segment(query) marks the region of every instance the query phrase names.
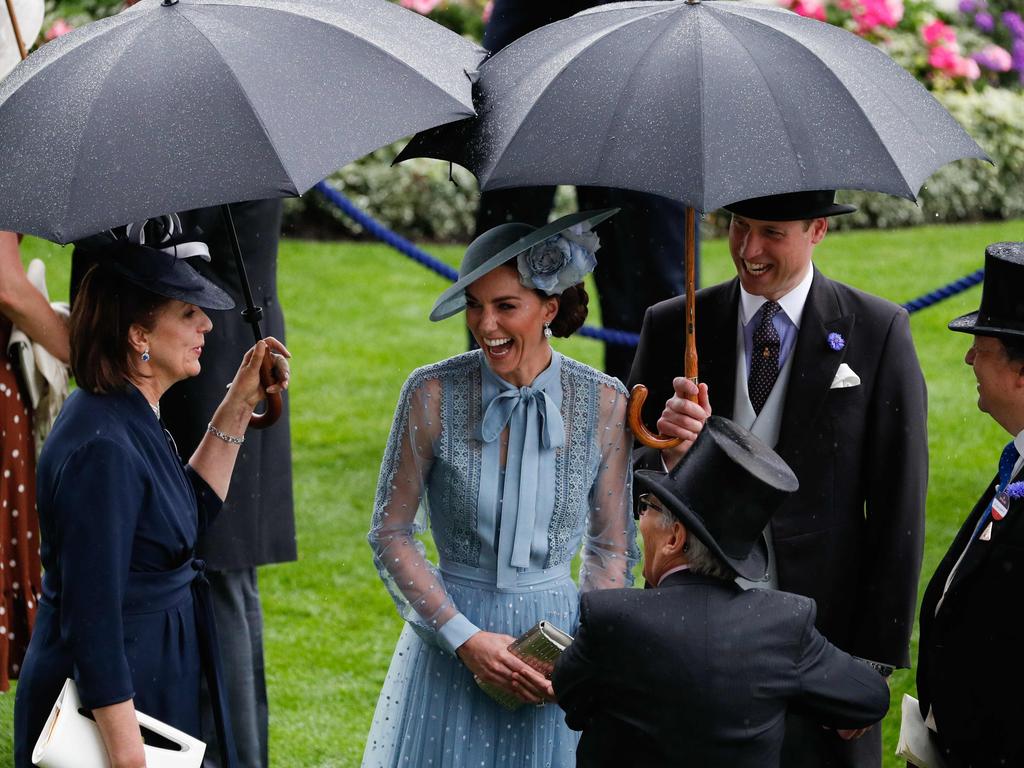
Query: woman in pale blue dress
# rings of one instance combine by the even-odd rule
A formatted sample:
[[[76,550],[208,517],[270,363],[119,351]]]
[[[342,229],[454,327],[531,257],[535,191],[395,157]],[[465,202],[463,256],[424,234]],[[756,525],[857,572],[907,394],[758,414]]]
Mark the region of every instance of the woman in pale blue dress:
[[[631,508],[631,437],[625,420],[627,396],[621,382],[551,350],[548,338],[573,334],[585,319],[587,296],[580,281],[593,269],[597,238],[589,229],[615,211],[573,214],[538,229],[525,224],[504,224],[481,235],[467,248],[458,279],[437,301],[430,319],[440,320],[466,309],[466,323],[481,348],[415,371],[403,387],[381,469],[369,539],[379,572],[406,621],[378,701],[363,758],[362,766],[574,767],[577,735],[566,727],[547,680],[507,651],[508,643],[543,619],[572,634],[578,622],[578,592],[570,573],[571,560],[581,548],[580,591],[628,586],[636,556]],[[511,712],[479,689],[473,677],[503,687],[528,705]],[[437,567],[426,559],[423,544],[415,537],[429,525],[440,558]]]

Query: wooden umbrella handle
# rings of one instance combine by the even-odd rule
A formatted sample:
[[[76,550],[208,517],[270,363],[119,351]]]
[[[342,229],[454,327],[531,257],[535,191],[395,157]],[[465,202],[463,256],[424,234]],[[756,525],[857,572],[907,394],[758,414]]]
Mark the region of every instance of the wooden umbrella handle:
[[[695,213],[693,207],[687,207],[685,222],[685,249],[686,288],[685,301],[686,314],[685,321],[685,338],[684,375],[696,384],[698,380],[698,359],[696,347],[695,324],[695,243],[696,234]],[[642,421],[642,407],[648,395],[648,388],[642,384],[637,384],[632,388],[627,409],[628,424],[636,439],[642,444],[648,447],[663,450],[675,447],[682,442],[682,438],[672,438],[651,432]],[[693,402],[698,402],[697,396],[693,395],[686,398]]]
[[[651,432],[644,423],[642,419],[642,407],[648,395],[648,388],[642,384],[637,384],[631,389],[627,409],[628,422],[635,438],[642,444],[647,447],[663,450],[677,446],[682,442],[682,438],[670,438]]]
[[[20,57],[23,62],[26,59],[28,54],[24,40],[23,40],[13,4],[13,0],[6,0],[6,5],[9,17],[13,30]]]
[[[266,402],[266,407],[263,413],[253,413],[248,426],[255,429],[265,429],[276,423],[283,412],[283,402],[281,393],[276,393],[267,395]],[[273,360],[269,348],[264,356],[260,372],[261,382],[265,388],[277,382],[273,374]]]

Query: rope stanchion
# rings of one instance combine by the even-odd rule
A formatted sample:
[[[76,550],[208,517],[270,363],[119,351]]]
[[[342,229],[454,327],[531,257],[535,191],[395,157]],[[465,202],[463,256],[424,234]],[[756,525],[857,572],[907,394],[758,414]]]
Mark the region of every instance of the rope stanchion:
[[[314,188],[347,216],[376,238],[438,274],[452,281],[458,279],[457,271],[392,231],[354,204],[343,195],[323,181]],[[966,276],[903,304],[904,308],[910,313],[919,311],[981,283],[985,270],[980,269]],[[639,334],[615,329],[603,329],[587,325],[578,331],[581,335],[607,343],[636,347],[639,341]]]

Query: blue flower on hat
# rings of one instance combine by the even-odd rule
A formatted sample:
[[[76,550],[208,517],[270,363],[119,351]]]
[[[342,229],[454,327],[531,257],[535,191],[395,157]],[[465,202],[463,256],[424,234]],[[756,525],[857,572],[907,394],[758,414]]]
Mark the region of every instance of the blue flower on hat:
[[[843,336],[839,333],[835,332],[830,332],[827,338],[829,346],[835,351],[840,351],[846,346],[846,342]]]
[[[599,248],[598,238],[590,229],[577,225],[550,237],[518,255],[517,263],[520,281],[524,286],[538,289],[549,295],[560,295],[568,288],[581,282],[596,266],[595,251]]]

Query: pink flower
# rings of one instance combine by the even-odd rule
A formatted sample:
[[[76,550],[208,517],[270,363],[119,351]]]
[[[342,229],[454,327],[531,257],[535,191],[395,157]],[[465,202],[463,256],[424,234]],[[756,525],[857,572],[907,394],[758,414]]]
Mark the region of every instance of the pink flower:
[[[63,19],[58,19],[53,24],[45,33],[44,37],[46,41],[51,41],[75,29]]]
[[[943,45],[937,45],[930,50],[929,57],[929,65],[951,77],[961,77],[972,81],[978,79],[981,73],[978,63],[972,59],[961,56],[958,51]]]
[[[921,32],[924,42],[930,46],[936,45],[940,43],[956,43],[956,34],[954,30],[940,20],[937,19],[922,27]]]
[[[427,15],[432,11],[440,4],[441,0],[400,0],[400,4],[404,7],[412,10],[423,15]]]
[[[955,67],[959,55],[956,51],[941,45],[932,48],[929,53],[929,65],[934,68],[951,75]]]
[[[903,17],[904,11],[903,0],[841,0],[840,8],[848,11],[857,24],[857,32],[862,35],[873,31],[880,26],[895,28]]]
[[[487,1],[483,9],[481,17],[484,24],[486,24],[489,22],[491,15],[493,11],[493,0],[487,0]]]
[[[791,7],[793,11],[802,16],[816,19],[822,21],[826,21],[826,13],[824,0],[793,0]]]

